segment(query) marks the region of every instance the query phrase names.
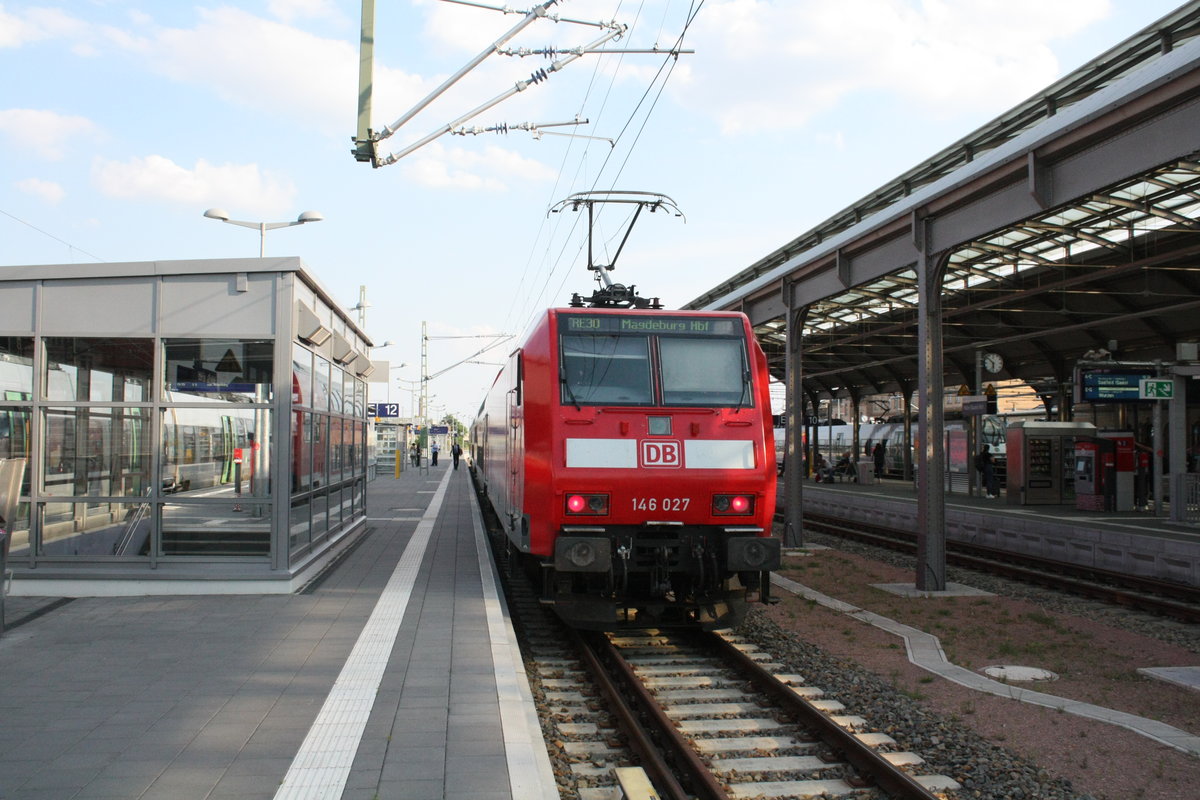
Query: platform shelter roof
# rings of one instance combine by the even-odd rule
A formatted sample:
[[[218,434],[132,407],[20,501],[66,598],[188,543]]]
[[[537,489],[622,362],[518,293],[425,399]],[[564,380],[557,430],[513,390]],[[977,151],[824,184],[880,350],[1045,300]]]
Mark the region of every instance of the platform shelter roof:
[[[880,394],[917,388],[920,263],[924,254],[940,287],[945,384],[973,384],[979,352],[998,353],[1004,370],[988,379],[1020,378],[1047,395],[1061,390],[1078,362],[1173,362],[1178,355],[1176,344],[1200,339],[1200,4],[1191,2],[692,301],[686,308],[741,309],[749,315],[777,378],[784,379],[789,313],[801,331],[803,389],[813,397]]]

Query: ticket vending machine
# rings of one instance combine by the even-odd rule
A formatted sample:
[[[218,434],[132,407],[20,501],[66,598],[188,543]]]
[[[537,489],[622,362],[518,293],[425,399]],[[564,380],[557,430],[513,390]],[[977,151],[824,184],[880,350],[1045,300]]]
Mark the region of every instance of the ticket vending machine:
[[[1078,436],[1075,441],[1075,486],[1076,508],[1081,510],[1104,511],[1112,511],[1116,509],[1116,449],[1113,441],[1097,436]]]
[[[1095,436],[1095,426],[1090,423],[1072,422],[1018,421],[1008,427],[1006,437],[1007,478],[1006,487],[1006,502],[1013,505],[1064,504],[1075,502],[1075,439],[1081,436]]]

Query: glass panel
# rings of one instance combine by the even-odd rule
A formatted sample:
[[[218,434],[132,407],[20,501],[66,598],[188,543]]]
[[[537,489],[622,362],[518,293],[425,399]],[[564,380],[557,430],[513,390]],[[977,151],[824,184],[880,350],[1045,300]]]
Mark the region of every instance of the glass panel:
[[[329,451],[330,465],[328,478],[330,484],[334,484],[341,480],[342,472],[343,447],[342,442],[342,418],[329,418]]]
[[[367,386],[366,382],[362,380],[355,380],[355,400],[353,412],[354,416],[358,418],[363,418],[366,414],[366,408]]]
[[[291,493],[308,491],[313,486],[313,469],[312,449],[313,421],[314,416],[311,412],[295,411],[292,415],[291,437],[292,447]]]
[[[314,400],[312,407],[319,411],[328,411],[330,406],[330,361],[318,356],[315,359],[316,367],[315,371]]]
[[[269,555],[271,534],[271,504],[267,502],[246,503],[237,504],[201,504],[167,503],[162,506],[162,556],[258,557]]]
[[[311,527],[310,513],[311,505],[310,498],[306,497],[292,501],[289,517],[289,552],[293,553],[309,544],[311,540]]]
[[[294,345],[293,352],[293,404],[312,407],[313,401],[313,353],[298,345]]]
[[[149,486],[150,443],[148,437],[149,410],[144,408],[48,408],[44,410],[44,426],[42,492],[55,496],[134,496],[146,493]]]
[[[39,504],[42,516],[39,555],[46,556],[146,556],[149,552],[152,523],[146,503],[116,503],[50,502]]]
[[[752,403],[748,373],[744,357],[744,348],[741,340],[660,337],[660,346],[664,405],[747,406]]]
[[[46,399],[60,401],[137,402],[148,396],[147,389],[152,379],[154,359],[154,342],[148,339],[50,337],[45,339],[46,365],[44,374]]]
[[[365,423],[361,423],[356,421],[350,421],[353,432],[352,454],[350,462],[350,471],[352,475],[359,476],[365,474],[365,466],[366,462],[364,457],[365,451]]]
[[[215,408],[169,408],[162,411],[163,458],[160,478],[163,491],[211,497],[233,497],[239,494],[265,498],[269,494],[268,475],[269,453],[256,443],[266,440],[272,413],[264,409],[242,409],[226,406]]]
[[[26,337],[0,337],[0,394],[0,399],[11,401],[31,400],[33,391],[33,339]]]
[[[347,414],[354,415],[354,408],[356,385],[356,381],[352,372],[348,371],[343,371],[343,385],[342,398],[343,402],[341,412]]]
[[[9,555],[10,563],[16,559],[28,557],[30,549],[29,503],[23,502],[17,506],[16,520],[5,526],[10,533],[9,546]]]
[[[331,366],[330,379],[330,410],[334,413],[343,413],[344,384],[344,373],[336,364]]]
[[[313,520],[312,518],[312,540],[314,543],[327,534],[329,529],[328,514],[328,500],[327,495],[315,495],[312,499]]]
[[[336,531],[341,525],[344,518],[343,508],[346,492],[341,489],[334,489],[329,494],[329,526],[331,531]]]
[[[646,405],[652,403],[648,337],[639,336],[590,335],[564,335],[561,342],[563,368],[561,398],[563,404],[601,404]]]
[[[202,399],[224,403],[269,402],[272,398],[273,362],[273,340],[198,339],[168,339],[164,341],[165,361],[165,399],[176,401]]]
[[[314,415],[313,421],[312,479],[314,488],[325,486],[329,485],[329,417],[321,415]]]
[[[0,459],[25,459],[24,471],[25,475],[21,483],[20,494],[29,496],[29,462],[31,438],[29,409],[24,407],[0,407]]]

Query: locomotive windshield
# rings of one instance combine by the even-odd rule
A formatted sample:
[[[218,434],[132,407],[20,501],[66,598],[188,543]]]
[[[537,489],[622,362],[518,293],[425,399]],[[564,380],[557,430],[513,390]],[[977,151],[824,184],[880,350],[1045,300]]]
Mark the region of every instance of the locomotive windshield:
[[[561,402],[566,405],[752,406],[748,362],[742,327],[730,319],[677,318],[565,315],[560,318],[560,366]]]
[[[659,342],[661,356],[663,405],[747,406],[751,404],[750,387],[744,356],[743,342],[739,339],[709,339],[661,337]]]
[[[644,336],[629,337],[613,335],[571,335],[562,337],[563,381],[564,402],[587,404],[647,405],[652,403],[649,339]]]

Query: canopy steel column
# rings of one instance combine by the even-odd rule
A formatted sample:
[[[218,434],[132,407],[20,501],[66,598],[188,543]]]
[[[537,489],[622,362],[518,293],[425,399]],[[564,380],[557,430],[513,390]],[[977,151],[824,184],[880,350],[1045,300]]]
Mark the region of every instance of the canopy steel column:
[[[941,591],[946,588],[944,415],[943,404],[943,341],[941,323],[941,277],[948,256],[928,254],[928,222],[914,214],[912,221],[913,242],[916,247],[919,301],[918,318],[918,383],[919,411],[917,444],[919,448],[917,505],[918,523],[918,540],[916,588],[923,591]]]
[[[803,392],[802,388],[802,335],[804,311],[791,309],[791,293],[787,293],[786,301],[788,306],[786,336],[787,349],[786,364],[786,403],[785,498],[785,530],[783,543],[785,547],[800,547],[803,543],[802,487],[804,478],[804,454],[798,443],[802,429]]]

